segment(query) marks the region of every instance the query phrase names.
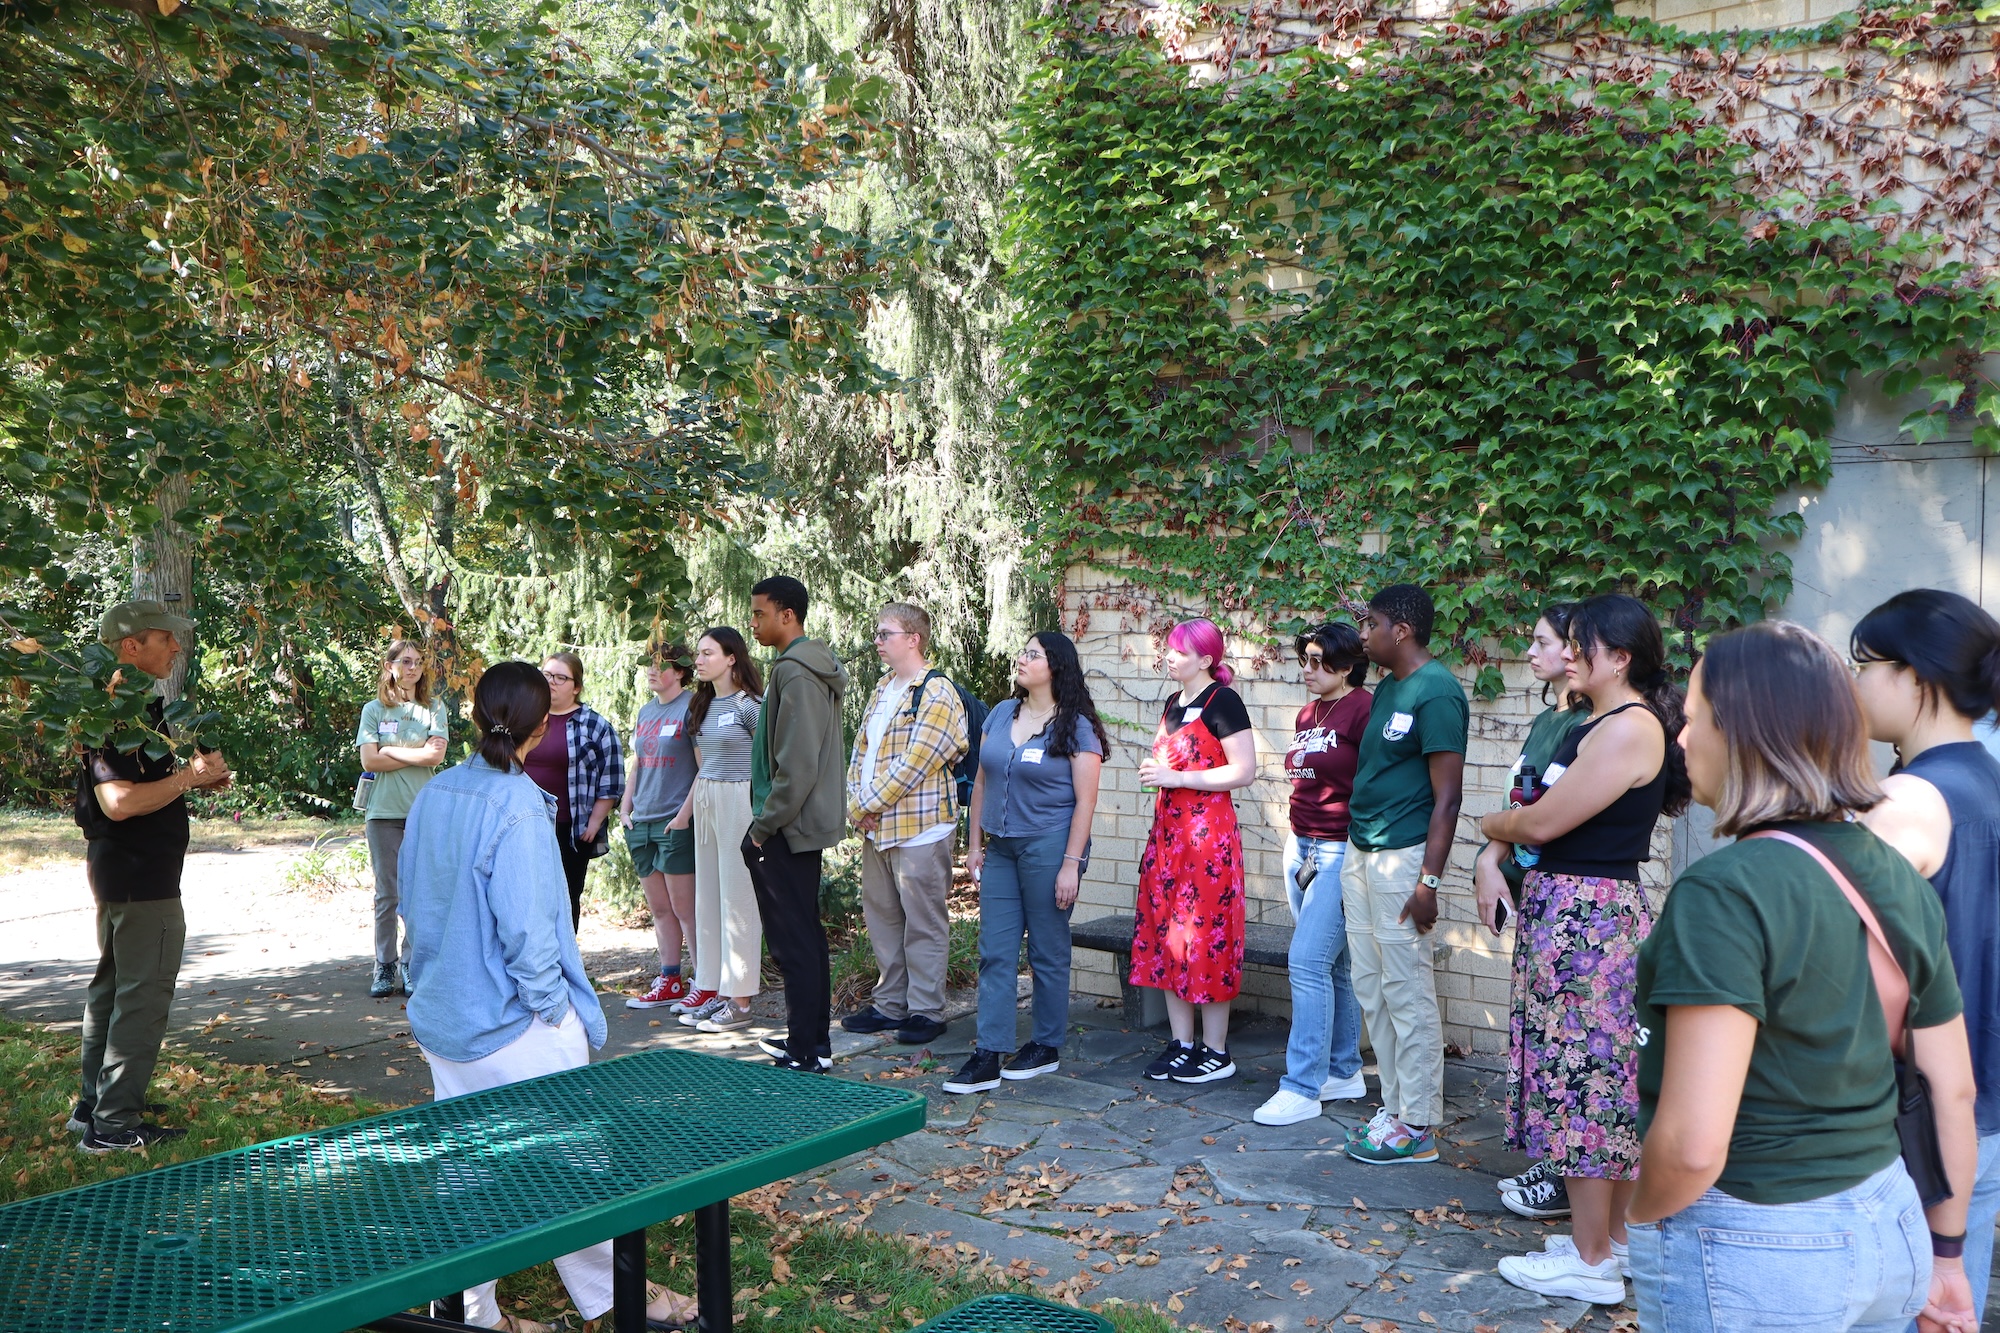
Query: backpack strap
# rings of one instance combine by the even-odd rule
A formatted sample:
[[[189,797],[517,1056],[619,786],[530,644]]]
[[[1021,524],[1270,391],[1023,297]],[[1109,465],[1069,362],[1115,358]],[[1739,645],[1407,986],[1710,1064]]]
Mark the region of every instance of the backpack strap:
[[[1869,960],[1875,986],[1888,1030],[1891,1050],[1908,1059],[1908,1018],[1913,998],[1906,974],[1896,960],[1875,912],[1831,859],[1809,841],[1787,832],[1767,829],[1747,835],[1746,839],[1767,838],[1783,842],[1804,851],[1814,859],[1835,883],[1862,921],[1869,937]]]
[[[930,668],[924,677],[910,693],[910,701],[906,712],[911,719],[915,717],[921,704],[923,695],[929,684],[933,679],[948,679],[942,669]]]

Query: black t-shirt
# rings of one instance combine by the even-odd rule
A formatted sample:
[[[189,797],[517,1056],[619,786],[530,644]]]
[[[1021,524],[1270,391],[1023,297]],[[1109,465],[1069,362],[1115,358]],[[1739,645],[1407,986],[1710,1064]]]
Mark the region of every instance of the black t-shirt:
[[[153,761],[140,749],[124,754],[109,746],[86,751],[79,774],[74,818],[86,836],[88,879],[98,902],[154,901],[181,897],[182,867],[190,839],[188,807],[184,795],[150,813],[116,821],[104,813],[95,796],[95,785],[111,781],[152,782],[170,778],[178,767],[171,754]],[[157,698],[148,710],[155,728],[163,727],[163,704]]]
[[[1188,722],[1197,719],[1205,723],[1210,733],[1220,740],[1238,732],[1250,730],[1251,723],[1244,703],[1236,692],[1219,682],[1210,684],[1191,704],[1183,707],[1178,693],[1170,697],[1163,711],[1167,733],[1172,735]]]

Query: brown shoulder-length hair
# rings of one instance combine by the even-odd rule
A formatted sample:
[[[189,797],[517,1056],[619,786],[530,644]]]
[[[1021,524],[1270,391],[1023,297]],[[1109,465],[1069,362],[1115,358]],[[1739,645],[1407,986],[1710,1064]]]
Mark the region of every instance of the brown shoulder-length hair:
[[[415,650],[424,664],[408,701],[429,707],[432,689],[432,671],[421,644],[415,641],[399,638],[392,641],[384,651],[378,683],[377,699],[386,708],[392,708],[406,701],[401,696],[393,666],[394,660],[407,650]]]
[[[712,640],[731,661],[731,678],[735,688],[760,701],[763,695],[761,674],[742,635],[730,626],[715,626],[704,630],[697,640],[704,638]],[[699,732],[717,692],[712,683],[704,681],[696,685],[685,721],[686,733],[692,736]]]
[[[1701,688],[1727,745],[1728,766],[1716,811],[1715,831],[1730,837],[1772,822],[1825,820],[1871,809],[1885,799],[1869,755],[1866,726],[1851,674],[1831,645],[1800,625],[1776,621],[1756,623],[1712,640],[1701,660]]]
[[[543,662],[556,661],[564,665],[573,678],[577,700],[581,704],[585,686],[584,668],[583,661],[579,654],[568,650],[556,650],[544,656]]]

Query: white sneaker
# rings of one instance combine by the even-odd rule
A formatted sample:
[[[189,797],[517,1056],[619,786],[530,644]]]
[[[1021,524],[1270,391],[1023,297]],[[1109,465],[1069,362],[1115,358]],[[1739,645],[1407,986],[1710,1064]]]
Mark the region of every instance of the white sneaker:
[[[1572,1243],[1570,1247],[1502,1258],[1498,1264],[1499,1275],[1514,1285],[1551,1298],[1577,1300],[1606,1305],[1621,1304],[1626,1298],[1626,1288],[1615,1257],[1596,1265],[1585,1263],[1576,1253]]]
[[[1320,1101],[1357,1100],[1366,1096],[1366,1083],[1362,1075],[1358,1072],[1351,1077],[1343,1080],[1330,1077],[1323,1083],[1319,1091]]]
[[[1621,1277],[1628,1280],[1632,1277],[1629,1256],[1629,1243],[1612,1240],[1610,1244],[1613,1259],[1617,1262]],[[1546,1252],[1576,1252],[1573,1236],[1568,1234],[1556,1234],[1548,1237],[1544,1248]]]
[[[1321,1103],[1317,1099],[1304,1096],[1281,1087],[1277,1092],[1253,1113],[1254,1122],[1267,1126],[1286,1126],[1318,1119],[1322,1114]]]

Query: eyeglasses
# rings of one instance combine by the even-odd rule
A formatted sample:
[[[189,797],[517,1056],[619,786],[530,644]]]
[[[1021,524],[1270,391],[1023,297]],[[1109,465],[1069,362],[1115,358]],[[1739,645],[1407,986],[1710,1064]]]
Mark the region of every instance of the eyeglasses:
[[[1848,669],[1851,675],[1858,679],[1864,669],[1872,665],[1885,664],[1901,667],[1907,665],[1895,659],[1880,657],[1873,657],[1857,659],[1850,657],[1847,662]]]
[[[549,671],[542,672],[548,681],[559,681],[573,683],[575,678],[567,673]]]
[[[1315,670],[1321,670],[1325,668],[1324,658],[1322,654],[1309,654],[1300,655],[1298,659],[1300,667]]]
[[[1038,650],[1028,650],[1019,654],[1016,660],[1023,663],[1047,661],[1046,654]]]
[[[398,668],[415,670],[421,668],[422,664],[420,660],[405,658],[397,660],[391,664]]]
[[[874,642],[881,642],[890,637],[909,634],[913,631],[899,629],[891,630],[884,630],[878,629],[873,636]]]

